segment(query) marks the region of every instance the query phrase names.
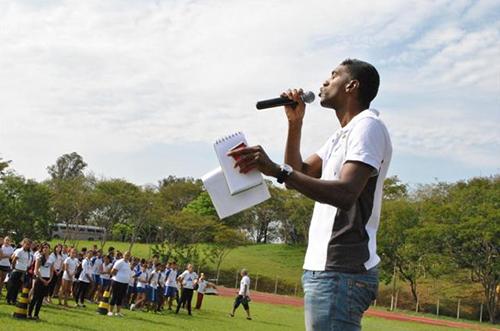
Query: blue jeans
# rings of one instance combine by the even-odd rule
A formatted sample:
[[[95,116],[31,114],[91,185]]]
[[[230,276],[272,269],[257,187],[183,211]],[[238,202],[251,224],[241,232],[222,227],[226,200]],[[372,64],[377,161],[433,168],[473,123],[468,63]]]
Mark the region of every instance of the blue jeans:
[[[378,269],[375,267],[363,273],[353,274],[330,271],[304,271],[302,279],[305,296],[304,297],[305,322],[307,331],[357,331],[361,330],[361,318],[371,303],[376,297],[378,289]]]

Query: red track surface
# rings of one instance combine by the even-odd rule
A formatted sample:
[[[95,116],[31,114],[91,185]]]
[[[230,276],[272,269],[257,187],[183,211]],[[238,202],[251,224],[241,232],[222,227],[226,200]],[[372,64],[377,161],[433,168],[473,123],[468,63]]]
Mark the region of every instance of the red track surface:
[[[500,331],[500,329],[496,328],[479,326],[474,324],[444,320],[440,320],[421,316],[415,316],[372,309],[369,309],[364,315],[393,320],[421,323],[425,324],[473,330],[490,331]],[[303,307],[303,298],[279,295],[261,292],[251,291],[251,297],[253,302],[257,302],[274,304],[289,305],[297,307]],[[237,295],[237,290],[232,288],[218,287],[219,294],[222,296],[233,297]]]

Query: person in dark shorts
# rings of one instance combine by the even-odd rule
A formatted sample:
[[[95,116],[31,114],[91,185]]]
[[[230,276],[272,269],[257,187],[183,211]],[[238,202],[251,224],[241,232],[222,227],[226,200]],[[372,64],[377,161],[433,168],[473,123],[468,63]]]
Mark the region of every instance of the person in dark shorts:
[[[237,296],[234,303],[232,312],[229,315],[234,318],[235,310],[242,304],[247,314],[247,320],[252,320],[250,313],[249,305],[250,299],[249,295],[250,283],[250,279],[248,273],[246,269],[242,269],[240,274],[242,278],[240,282],[240,288]]]

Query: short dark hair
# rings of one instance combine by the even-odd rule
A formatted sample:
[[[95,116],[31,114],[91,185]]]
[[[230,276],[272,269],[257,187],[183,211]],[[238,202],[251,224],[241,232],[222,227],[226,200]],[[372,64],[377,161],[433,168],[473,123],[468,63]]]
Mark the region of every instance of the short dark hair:
[[[359,100],[364,107],[369,107],[371,102],[377,95],[380,82],[380,78],[378,73],[375,67],[369,63],[356,59],[350,59],[348,58],[341,63],[341,65],[346,66],[352,78],[359,81]]]

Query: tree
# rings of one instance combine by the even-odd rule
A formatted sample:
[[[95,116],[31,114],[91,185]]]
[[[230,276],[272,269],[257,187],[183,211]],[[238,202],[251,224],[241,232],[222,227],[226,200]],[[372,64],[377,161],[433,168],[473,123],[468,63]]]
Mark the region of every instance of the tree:
[[[456,212],[447,214],[445,218],[440,220],[447,223],[449,236],[445,237],[448,244],[448,255],[462,268],[471,270],[472,280],[481,284],[484,290],[486,304],[489,314],[490,322],[495,324],[498,306],[498,297],[496,290],[500,283],[500,175],[489,178],[477,178],[464,182],[460,182],[454,185],[450,189],[446,208]]]
[[[216,232],[214,236],[214,244],[211,250],[211,254],[214,258],[216,265],[216,277],[218,281],[220,274],[220,269],[223,261],[227,256],[233,249],[246,243],[245,236],[239,231],[230,228],[224,225],[220,225]]]
[[[20,241],[23,237],[38,238],[49,238],[50,234],[50,226],[52,219],[49,200],[50,198],[50,192],[47,186],[30,179],[28,180],[21,176],[12,173],[2,177],[0,183],[0,228],[3,233],[8,233],[12,235],[16,241]]]
[[[420,266],[423,260],[424,251],[420,250],[418,239],[414,237],[416,233],[414,230],[418,227],[419,221],[418,215],[415,206],[408,201],[400,198],[399,200],[385,201],[382,211],[378,240],[378,251],[381,256],[381,278],[387,281],[396,275],[395,269],[402,278],[409,282],[411,292],[416,303],[418,301],[417,286],[417,281],[422,270]]]
[[[314,206],[314,201],[293,190],[284,190],[283,194],[284,202],[284,210],[285,216],[281,227],[280,236],[283,242],[290,244],[307,244],[308,240],[308,231]]]
[[[82,157],[78,153],[74,152],[72,153],[63,155],[57,159],[55,164],[51,166],[47,167],[48,172],[52,179],[57,180],[61,180],[72,179],[84,176],[83,171],[87,166]]]
[[[0,176],[2,176],[6,175],[6,170],[11,162],[10,160],[8,161],[4,161],[1,157],[0,159]]]
[[[123,227],[114,228],[116,224],[127,224],[133,215],[134,208],[135,196],[139,190],[137,186],[122,179],[111,179],[99,181],[96,185],[92,195],[93,205],[94,207],[91,213],[90,218],[93,223],[106,229],[106,233],[100,242],[103,248],[108,238],[107,234],[116,231],[125,234],[129,232],[123,232]]]
[[[272,242],[279,238],[279,229],[285,218],[284,201],[282,193],[283,190],[269,184],[269,189],[272,197],[268,200],[243,212],[242,216],[244,220],[245,228],[256,243],[265,243]]]
[[[89,217],[90,213],[93,209],[91,197],[92,187],[93,183],[83,176],[64,179],[55,178],[47,182],[47,184],[51,191],[51,200],[50,198],[51,207],[55,215],[56,222],[65,224],[68,226],[85,224]],[[65,235],[64,242],[74,239]]]
[[[203,191],[183,209],[186,211],[189,211],[198,215],[203,216],[207,216],[215,218],[217,217],[217,213],[208,193],[209,192]]]
[[[192,201],[199,196],[202,191],[202,184],[200,180],[195,180],[191,178],[178,178],[174,176],[169,176],[168,178],[164,179],[159,182],[159,191],[162,202],[170,211],[172,213],[179,212],[187,206]]]
[[[129,219],[129,223],[132,227],[132,231],[129,248],[129,252],[146,226],[158,223],[163,215],[162,214],[162,207],[158,196],[153,188],[146,187],[144,190],[138,189],[132,196],[132,203],[131,214]]]

